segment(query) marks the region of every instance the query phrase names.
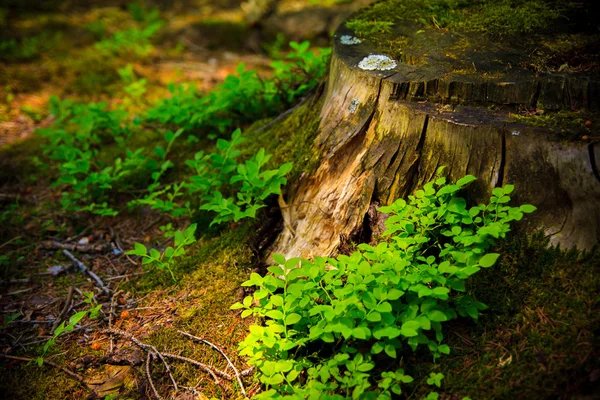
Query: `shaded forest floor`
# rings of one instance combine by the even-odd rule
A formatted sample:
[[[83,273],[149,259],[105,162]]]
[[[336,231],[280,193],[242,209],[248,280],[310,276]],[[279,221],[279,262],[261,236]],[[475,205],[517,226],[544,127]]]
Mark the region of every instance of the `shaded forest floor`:
[[[235,71],[241,61],[267,78],[272,71],[268,64],[282,51],[284,40],[245,25],[239,1],[194,1],[177,3],[161,10],[161,19],[167,22],[152,41],[149,54],[137,55],[136,48],[111,58],[101,58],[92,45],[112,33],[136,24],[123,1],[95,7],[54,9],[33,13],[2,14],[10,20],[12,36],[34,38],[0,64],[0,311],[0,353],[35,359],[51,336],[56,319],[86,308],[84,293],[93,293],[104,315],[75,326],[75,330],[62,336],[43,358],[81,375],[84,385],[51,365],[40,367],[18,360],[0,359],[0,393],[5,399],[88,398],[93,389],[99,398],[148,398],[152,396],[144,366],[146,354],[124,338],[112,337],[101,331],[109,327],[129,333],[162,351],[194,359],[232,374],[221,354],[180,335],[180,329],[219,345],[241,372],[247,367],[237,353],[237,344],[246,336],[250,322],[228,308],[247,294],[240,286],[252,271],[261,270],[262,253],[283,224],[275,203],[256,218],[219,228],[211,227],[203,217],[176,219],[146,207],[108,218],[86,213],[68,213],[60,208],[60,190],[49,185],[51,174],[41,173],[31,158],[40,154],[45,139],[34,134],[35,129],[52,125],[48,102],[51,95],[88,101],[105,101],[111,106],[122,105],[132,114],[169,95],[168,83],[194,82],[203,93],[209,91]],[[499,267],[477,278],[470,289],[490,307],[478,324],[455,320],[449,340],[453,353],[434,364],[422,354],[408,354],[402,362],[419,367],[424,378],[432,371],[446,373],[442,394],[448,398],[570,398],[576,395],[592,397],[599,384],[600,277],[598,251],[585,254],[548,249],[543,236],[516,237],[501,246],[502,260]],[[310,149],[301,147],[316,133],[319,91],[278,124],[270,126],[273,117],[243,125],[250,142],[248,152],[264,147],[274,154],[274,159],[311,158]],[[176,284],[165,270],[148,269],[124,253],[139,243],[162,250],[171,243],[163,227],[181,228],[192,222],[198,223],[198,240],[175,266]],[[177,398],[242,398],[235,378],[215,384],[210,376],[185,361],[172,361],[173,377],[183,387]],[[328,29],[345,10],[308,14],[317,21],[304,31],[296,29],[295,19],[280,18],[289,40],[311,39],[313,44],[327,45]],[[74,269],[62,250],[69,250],[112,289],[106,296],[87,275]],[[172,394],[171,380],[157,362],[151,371],[157,391],[167,398]],[[117,71],[131,64],[135,81],[146,80],[144,95],[136,97],[124,89],[133,83]],[[307,1],[288,1],[283,9],[294,15],[314,6]],[[247,393],[256,392],[260,387],[251,375],[243,377]],[[411,396],[423,395],[416,382]],[[190,155],[184,144],[176,150]]]

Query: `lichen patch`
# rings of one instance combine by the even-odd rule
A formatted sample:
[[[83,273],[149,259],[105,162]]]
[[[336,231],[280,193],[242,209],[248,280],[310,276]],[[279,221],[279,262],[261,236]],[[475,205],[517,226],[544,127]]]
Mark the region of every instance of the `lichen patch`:
[[[370,54],[370,55],[362,59],[358,65],[359,68],[363,70],[391,70],[397,66],[397,62],[389,57],[384,55]]]
[[[349,35],[342,35],[340,39],[340,43],[344,45],[352,45],[359,44],[363,41],[360,38]]]

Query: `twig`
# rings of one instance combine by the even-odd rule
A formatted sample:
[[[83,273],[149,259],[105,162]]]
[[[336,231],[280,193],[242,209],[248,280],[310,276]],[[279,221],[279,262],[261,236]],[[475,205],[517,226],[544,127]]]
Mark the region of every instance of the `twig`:
[[[179,333],[193,340],[195,340],[208,345],[220,353],[227,361],[229,365],[235,373],[237,381],[240,386],[240,389],[244,397],[246,397],[246,394],[243,383],[240,376],[239,372],[235,366],[224,352],[220,348],[213,344],[203,339],[182,331],[178,330],[178,334]]]
[[[150,361],[152,357],[153,353],[152,352],[148,352],[146,362],[146,375],[153,393],[158,400],[162,400],[162,398],[158,393],[155,387],[151,376],[150,369]]]
[[[115,292],[111,298],[111,302],[109,314],[109,329],[112,329],[112,322],[115,304],[115,300],[117,297],[122,291],[120,290],[116,292]],[[110,336],[110,353],[112,354],[113,353],[114,343],[113,338],[114,337]]]
[[[89,389],[81,376],[70,370],[51,361],[44,360],[44,364],[47,364],[53,367],[61,370],[68,375],[79,382],[85,385]],[[0,358],[4,358],[26,362],[30,362],[34,361],[34,358],[13,356],[0,353]]]
[[[197,361],[186,357],[170,353],[161,353],[165,357],[175,359],[182,361],[184,361],[197,366],[201,369],[210,374],[213,378],[216,384],[220,386],[220,382],[217,376],[218,375],[226,379],[231,380],[232,378],[230,375],[222,371],[217,370]]]
[[[102,253],[106,252],[110,249],[110,245],[106,244],[95,244],[97,245],[89,244],[85,245],[61,243],[57,241],[47,241],[41,243],[39,247],[46,249],[59,249],[78,252],[91,252]]]
[[[70,286],[65,303],[58,317],[54,322],[52,326],[52,331],[54,331],[68,313],[72,307],[72,300],[74,292],[74,286]]]
[[[99,277],[93,272],[89,269],[80,261],[76,258],[67,250],[63,248],[62,252],[82,271],[86,273],[93,279],[94,279],[97,284],[102,290],[104,293],[109,294],[109,288],[107,288]]]
[[[103,333],[115,334],[124,337],[128,339],[142,349],[149,352],[151,351],[157,355],[163,363],[170,378],[173,384],[175,391],[178,391],[178,387],[176,382],[172,374],[169,366],[165,359],[159,351],[154,346],[146,344],[141,342],[136,338],[132,335],[126,332],[112,328],[101,331]]]
[[[9,244],[10,243],[19,239],[21,239],[21,236],[17,236],[12,238],[0,245],[0,249],[1,248]]]
[[[147,273],[146,271],[142,272],[135,273],[129,274],[127,274],[105,278],[106,281],[110,281],[119,279],[123,278],[136,276],[143,275]]]

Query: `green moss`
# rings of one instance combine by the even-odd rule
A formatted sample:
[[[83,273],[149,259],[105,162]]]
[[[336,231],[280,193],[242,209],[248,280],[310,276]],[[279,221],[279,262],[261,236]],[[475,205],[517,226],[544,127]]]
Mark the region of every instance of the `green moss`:
[[[597,309],[599,303],[600,277],[597,272],[600,265],[599,248],[587,254],[548,247],[548,240],[542,233],[529,236],[515,235],[497,249],[502,255],[498,265],[474,277],[468,289],[474,295],[489,306],[476,325],[459,319],[448,327],[447,338],[452,351],[448,359],[441,359],[438,365],[421,366],[424,375],[433,370],[446,374],[442,390],[454,399],[457,395],[480,399],[523,398],[550,398],[580,394],[591,394],[590,374],[600,366],[597,359],[591,356],[599,344],[600,314]]]
[[[313,145],[315,138],[319,131],[320,113],[323,100],[316,96],[300,106],[284,119],[275,123],[261,121],[249,128],[246,133],[249,143],[244,152],[249,155],[255,154],[261,147],[273,155],[268,167],[272,168],[287,162],[291,162],[295,165],[288,178],[289,183],[295,181],[303,173],[308,173],[317,166],[318,156]]]
[[[545,29],[549,27],[553,21],[559,18],[565,6],[562,1],[554,2],[539,0],[385,0],[361,10],[345,25],[352,30],[352,26],[359,28],[363,26],[368,27],[368,23],[380,22],[392,23],[400,19],[421,23],[426,26],[499,35],[529,33]],[[374,32],[358,30],[357,35],[368,35]]]
[[[587,121],[598,123],[598,114],[582,111],[570,111],[560,110],[562,111],[540,113],[532,115],[513,115],[511,119],[516,122],[538,127],[546,127],[551,129],[554,133],[553,137],[556,139],[561,139],[580,140],[582,136],[592,134],[592,125],[585,126]]]

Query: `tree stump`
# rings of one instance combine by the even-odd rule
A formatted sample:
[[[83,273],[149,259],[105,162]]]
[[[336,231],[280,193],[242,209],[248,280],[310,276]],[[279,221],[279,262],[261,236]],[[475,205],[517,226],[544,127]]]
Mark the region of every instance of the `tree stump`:
[[[341,25],[335,34],[328,83],[325,91],[320,124],[314,145],[322,160],[316,169],[288,187],[284,216],[287,225],[275,242],[270,253],[281,253],[288,257],[328,256],[336,253],[343,242],[358,232],[377,228],[375,208],[406,196],[432,179],[439,166],[446,166],[448,174],[453,181],[469,173],[479,178],[468,189],[467,197],[475,203],[487,202],[494,188],[508,184],[515,185],[512,204],[533,204],[539,209],[519,224],[525,230],[543,229],[553,244],[590,250],[600,240],[600,149],[597,130],[600,119],[594,119],[600,108],[600,77],[596,63],[589,68],[551,68],[541,71],[530,67],[536,60],[536,43],[521,36],[494,40],[488,36],[453,32],[397,19],[392,33],[396,39],[383,45],[356,38],[354,32]],[[552,116],[566,115],[570,124],[569,115],[579,118],[582,114],[592,118],[578,123],[587,130],[552,128]],[[379,54],[390,58],[379,58],[369,64],[369,54]],[[527,117],[515,119],[521,113]]]

